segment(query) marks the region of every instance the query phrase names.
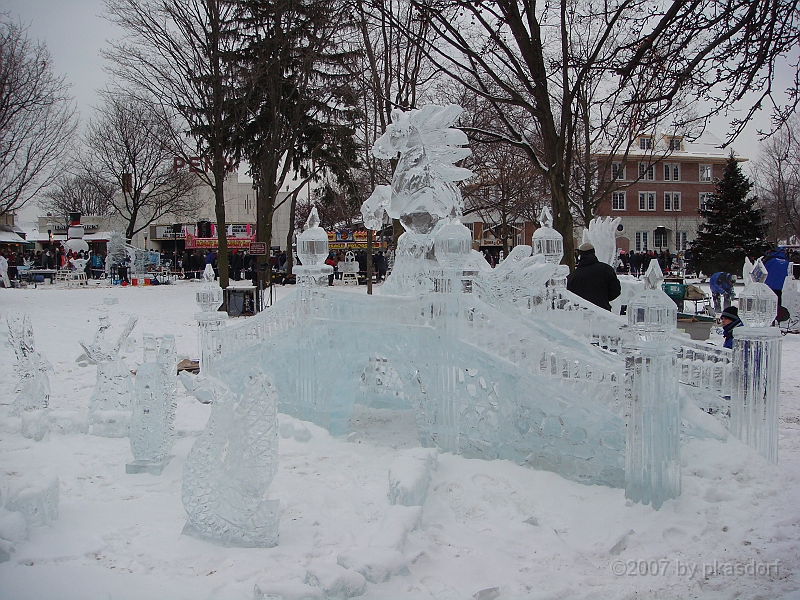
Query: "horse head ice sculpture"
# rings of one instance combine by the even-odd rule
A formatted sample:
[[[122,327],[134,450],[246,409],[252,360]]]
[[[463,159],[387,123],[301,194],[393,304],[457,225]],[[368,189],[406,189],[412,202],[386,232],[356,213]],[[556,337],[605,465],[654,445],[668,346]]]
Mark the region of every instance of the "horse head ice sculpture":
[[[386,211],[391,219],[399,219],[407,231],[418,234],[430,234],[440,220],[453,215],[460,217],[463,211],[463,201],[459,190],[455,183],[471,176],[470,170],[454,166],[454,163],[470,155],[471,150],[465,146],[468,142],[466,133],[450,127],[464,110],[456,105],[442,106],[430,105],[420,109],[405,111],[395,109],[392,113],[392,122],[373,146],[373,155],[379,158],[390,159],[400,157],[391,183],[391,197]]]

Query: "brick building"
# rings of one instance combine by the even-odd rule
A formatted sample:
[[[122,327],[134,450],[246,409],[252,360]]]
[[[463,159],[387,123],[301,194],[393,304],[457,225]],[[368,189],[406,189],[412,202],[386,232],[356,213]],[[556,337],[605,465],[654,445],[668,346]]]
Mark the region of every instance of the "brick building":
[[[599,216],[622,217],[622,222],[618,232],[617,245],[621,250],[669,250],[674,253],[684,251],[696,236],[698,227],[702,221],[698,211],[709,196],[714,192],[716,180],[722,177],[724,166],[730,152],[719,148],[721,142],[709,133],[692,142],[673,136],[638,136],[626,158],[599,154],[597,158],[600,164],[610,164],[610,168],[600,170],[606,172],[619,184],[607,196],[595,212]]]

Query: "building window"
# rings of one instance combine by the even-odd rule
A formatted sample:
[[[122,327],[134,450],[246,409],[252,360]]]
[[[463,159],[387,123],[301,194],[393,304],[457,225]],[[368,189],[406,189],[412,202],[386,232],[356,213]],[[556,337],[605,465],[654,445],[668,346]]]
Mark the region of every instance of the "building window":
[[[253,209],[253,201],[250,195],[246,193],[244,200],[244,208],[245,212],[251,212]]]
[[[699,195],[699,210],[702,211],[707,210],[714,193],[702,192]]]
[[[639,163],[639,178],[647,180],[654,180],[654,165],[649,165],[646,163]]]
[[[667,247],[667,232],[664,230],[655,230],[653,233],[653,242],[654,248],[662,249]]]
[[[682,139],[680,138],[670,138],[669,143],[669,150],[674,151],[681,151],[682,149]]]
[[[677,231],[676,234],[676,252],[682,252],[686,250],[688,246],[688,233],[685,231]]]
[[[648,137],[640,137],[639,140],[639,148],[642,150],[651,150],[652,148],[652,138]]]
[[[680,164],[664,164],[664,181],[680,181]]]
[[[656,192],[639,192],[639,211],[656,211]]]
[[[612,180],[625,180],[625,166],[621,163],[615,161],[612,165]]]
[[[622,191],[612,192],[612,210],[623,211],[626,209],[626,192]]]
[[[681,194],[677,192],[665,192],[664,197],[664,211],[681,211]]]
[[[645,251],[648,250],[648,231],[637,231],[635,234],[635,247],[637,252]]]
[[[712,165],[699,165],[699,182],[712,182]]]

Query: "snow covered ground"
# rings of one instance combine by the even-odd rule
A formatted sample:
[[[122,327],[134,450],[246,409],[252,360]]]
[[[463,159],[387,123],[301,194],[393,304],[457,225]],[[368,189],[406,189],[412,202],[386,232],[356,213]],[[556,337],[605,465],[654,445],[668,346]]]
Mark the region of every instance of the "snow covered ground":
[[[59,517],[49,526],[31,527],[0,569],[0,599],[183,599],[324,598],[317,581],[336,593],[336,583],[369,599],[614,598],[800,598],[800,335],[785,336],[783,355],[779,465],[771,465],[734,439],[722,441],[686,439],[682,448],[682,495],[656,511],[649,506],[627,505],[623,490],[572,483],[552,473],[534,471],[505,461],[469,460],[441,453],[422,509],[389,505],[389,468],[418,445],[413,417],[409,412],[358,409],[350,439],[332,438],[325,430],[280,415],[281,423],[310,431],[311,439],[280,438],[280,468],[268,495],[281,501],[280,542],[274,549],[227,548],[181,534],[186,519],[180,497],[182,465],[210,410],[179,389],[174,457],[161,476],[125,474],[125,463],[132,459],[128,439],[111,439],[79,434],[51,434],[39,443],[22,437],[20,419],[8,415],[16,383],[4,322],[0,326],[0,490],[5,495],[19,481],[57,475],[60,481]],[[24,290],[0,290],[0,316],[26,310],[32,318],[38,349],[53,363],[51,408],[58,411],[85,411],[95,380],[95,367],[75,363],[82,351],[77,340],[92,341],[100,313],[108,311],[115,331],[133,314],[140,318],[124,357],[133,371],[141,360],[141,333],[175,334],[179,358],[197,357],[195,282],[160,287],[65,289],[60,285]],[[108,296],[120,299],[116,307],[103,304]],[[278,294],[294,292],[290,285]]]

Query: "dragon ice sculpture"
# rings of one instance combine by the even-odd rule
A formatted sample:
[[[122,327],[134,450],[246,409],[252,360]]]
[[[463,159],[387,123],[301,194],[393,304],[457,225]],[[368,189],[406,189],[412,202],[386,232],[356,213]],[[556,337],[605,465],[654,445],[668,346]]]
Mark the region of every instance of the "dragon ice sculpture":
[[[12,414],[18,415],[23,411],[43,410],[48,408],[50,392],[50,386],[48,372],[53,370],[48,360],[40,353],[35,350],[35,341],[30,316],[26,314],[22,317],[7,315],[7,323],[10,343],[14,349],[17,360],[15,368],[20,380],[15,390],[17,395],[12,407]]]
[[[391,184],[391,194],[386,211],[390,218],[400,220],[406,230],[414,234],[430,234],[441,219],[454,216],[459,218],[463,211],[463,201],[459,190],[455,183],[471,176],[471,170],[454,166],[454,163],[470,155],[471,150],[465,146],[468,142],[466,134],[451,126],[463,111],[461,107],[452,104],[445,106],[428,105],[420,109],[404,111],[398,109],[392,110],[392,122],[373,146],[373,155],[378,158],[391,159],[399,158]],[[367,203],[380,204],[380,199],[373,200],[374,194],[361,209],[369,214],[375,213],[375,208]]]
[[[193,376],[184,371],[179,375],[186,390],[201,402],[212,405],[211,414],[205,429],[190,451],[183,468],[182,500],[190,522],[199,535],[230,545],[249,547],[272,547],[278,543],[278,500],[265,500],[264,496],[277,470],[278,430],[277,421],[277,397],[272,381],[257,366],[248,374],[242,394],[236,394],[220,380],[206,375]]]

